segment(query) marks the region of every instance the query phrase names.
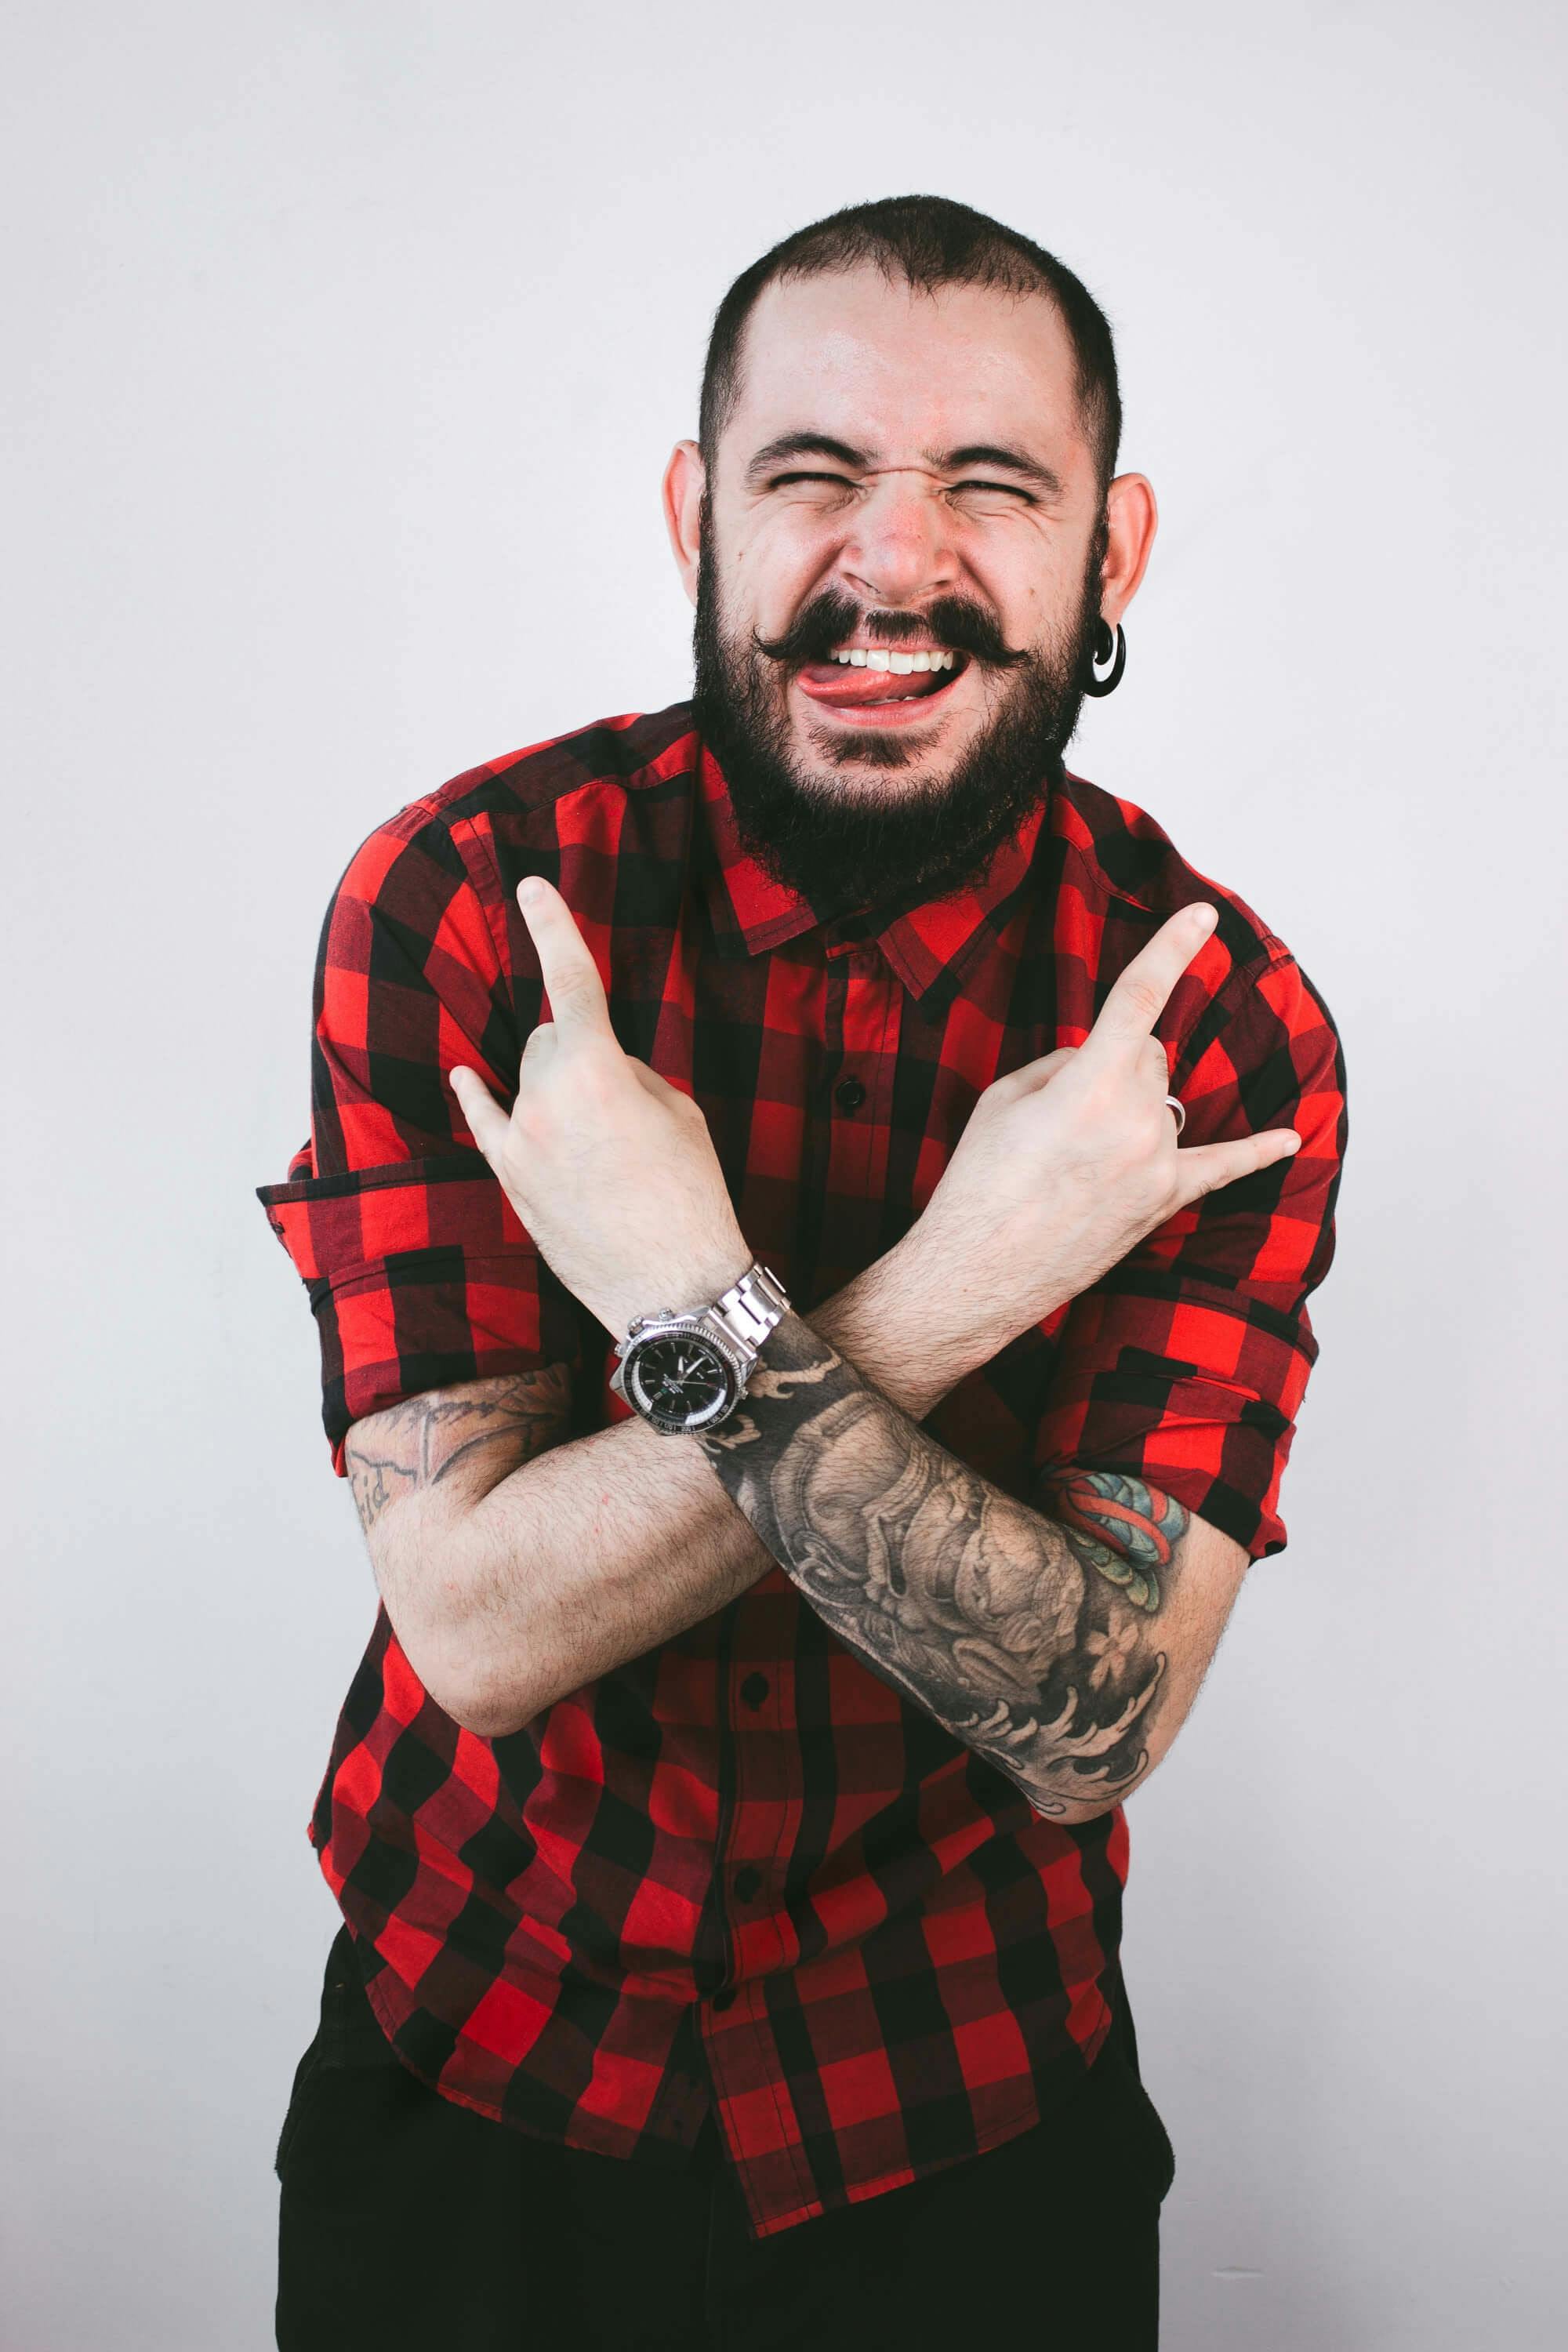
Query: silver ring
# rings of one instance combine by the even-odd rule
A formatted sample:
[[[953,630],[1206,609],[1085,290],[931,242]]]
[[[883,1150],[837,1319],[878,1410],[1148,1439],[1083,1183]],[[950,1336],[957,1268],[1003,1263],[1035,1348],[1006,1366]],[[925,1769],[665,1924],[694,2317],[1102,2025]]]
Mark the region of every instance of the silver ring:
[[[1186,1114],[1184,1105],[1178,1097],[1168,1094],[1164,1098],[1166,1104],[1176,1116],[1176,1132],[1179,1137],[1184,1126]]]

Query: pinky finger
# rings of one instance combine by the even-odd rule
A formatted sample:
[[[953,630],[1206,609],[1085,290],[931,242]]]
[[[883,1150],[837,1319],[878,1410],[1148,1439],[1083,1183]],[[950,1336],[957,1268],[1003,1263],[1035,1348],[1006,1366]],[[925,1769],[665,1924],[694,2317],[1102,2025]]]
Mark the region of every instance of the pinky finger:
[[[455,1066],[448,1075],[451,1087],[478,1147],[494,1169],[509,1131],[510,1122],[487,1087],[473,1071],[462,1066]]]

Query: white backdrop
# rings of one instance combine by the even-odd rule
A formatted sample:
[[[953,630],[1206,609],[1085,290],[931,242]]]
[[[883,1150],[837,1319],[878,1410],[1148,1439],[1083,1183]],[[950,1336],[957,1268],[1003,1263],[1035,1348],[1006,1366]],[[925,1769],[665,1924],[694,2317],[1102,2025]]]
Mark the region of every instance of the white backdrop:
[[[1152,475],[1163,520],[1116,698],[1089,710],[1071,763],[1154,813],[1190,860],[1248,898],[1323,990],[1346,1044],[1352,1125],[1336,1263],[1312,1309],[1321,1345],[1282,1495],[1289,1549],[1253,1570],[1198,1707],[1168,1761],[1133,1804],[1126,1964],[1149,2083],[1178,2151],[1164,2226],[1164,2344],[1174,2352],[1543,2352],[1563,2328],[1561,1887],[1551,1654],[1561,1634],[1561,1025],[1564,416],[1561,14],[1544,5],[1036,5],[648,9],[279,0],[268,9],[53,4],[15,9],[0,79],[6,202],[6,879],[14,1034],[6,1299],[15,1394],[7,1681],[5,2346],[28,2352],[259,2352],[272,2341],[276,2137],[337,1916],[304,1826],[376,1597],[346,1490],[329,1472],[305,1296],[251,1196],[306,1133],[310,966],[326,898],[353,847],[381,817],[460,769],[556,731],[686,692],[689,617],[663,544],[657,478],[694,414],[705,329],[728,280],[784,231],[852,199],[927,189],[974,202],[1060,253],[1102,298],[1119,334],[1128,421],[1122,462]]]

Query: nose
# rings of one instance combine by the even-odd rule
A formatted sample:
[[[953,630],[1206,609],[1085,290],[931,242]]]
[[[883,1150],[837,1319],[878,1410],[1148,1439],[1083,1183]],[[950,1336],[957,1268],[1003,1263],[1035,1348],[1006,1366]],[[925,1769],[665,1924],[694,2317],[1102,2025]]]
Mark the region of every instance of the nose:
[[[900,469],[879,475],[857,511],[841,551],[839,568],[843,577],[873,604],[887,606],[910,604],[951,586],[958,572],[951,514],[935,484],[922,473]]]

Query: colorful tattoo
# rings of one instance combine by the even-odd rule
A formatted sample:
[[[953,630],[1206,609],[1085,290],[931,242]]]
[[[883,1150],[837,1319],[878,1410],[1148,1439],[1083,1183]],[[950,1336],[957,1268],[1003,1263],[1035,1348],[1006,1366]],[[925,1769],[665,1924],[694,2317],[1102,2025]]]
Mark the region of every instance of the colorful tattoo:
[[[1161,1606],[1160,1574],[1169,1570],[1175,1548],[1187,1527],[1190,1516],[1173,1498],[1152,1489],[1135,1475],[1113,1471],[1089,1472],[1071,1468],[1050,1482],[1051,1517],[1062,1527],[1078,1558],[1119,1586],[1130,1601],[1151,1613]]]

